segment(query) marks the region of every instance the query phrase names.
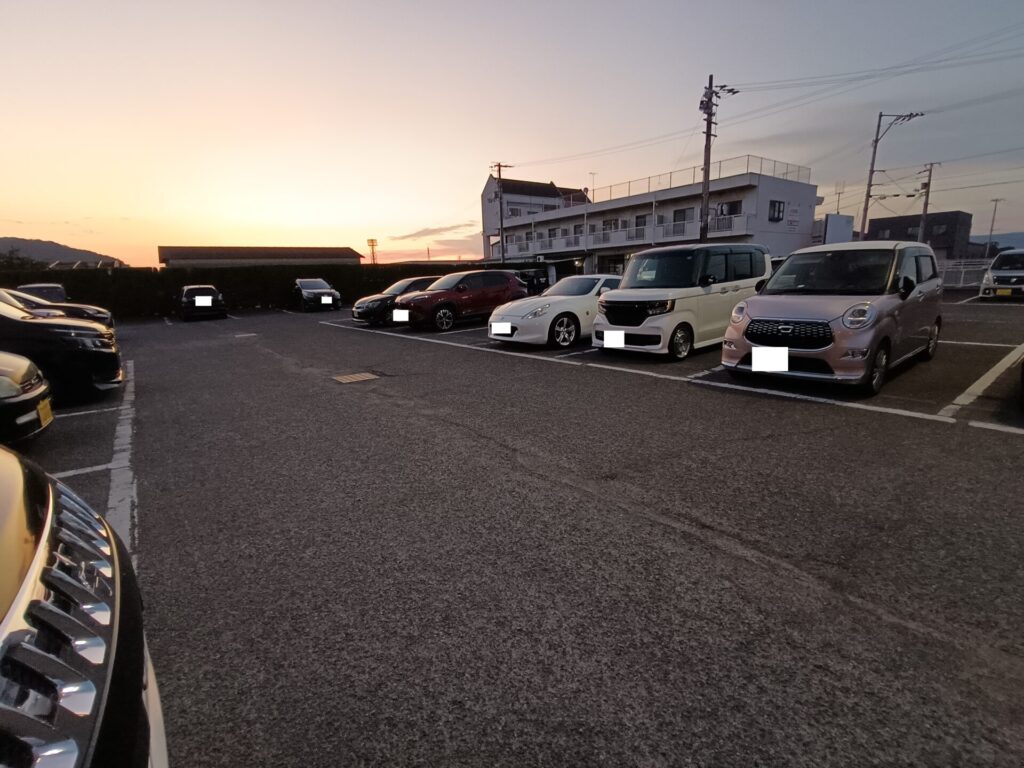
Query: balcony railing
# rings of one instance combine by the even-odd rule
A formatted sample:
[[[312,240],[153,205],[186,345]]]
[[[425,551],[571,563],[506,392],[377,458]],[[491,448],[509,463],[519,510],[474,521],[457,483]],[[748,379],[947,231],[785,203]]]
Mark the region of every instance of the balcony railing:
[[[703,176],[703,165],[593,189],[588,196],[581,194],[564,198],[566,207],[606,201],[641,194],[665,190],[677,187],[701,183]],[[806,183],[810,182],[811,168],[751,155],[743,155],[711,163],[710,179],[715,180],[731,176],[752,173]]]
[[[506,244],[506,255],[557,253],[562,251],[586,249],[595,251],[620,247],[639,249],[645,245],[654,245],[696,241],[699,237],[700,221],[694,220],[630,228],[602,230],[582,235],[576,235]],[[731,216],[714,216],[709,219],[709,236],[713,239],[717,236],[742,235],[750,233],[754,214],[739,214]],[[493,244],[492,249],[492,258],[500,258],[500,244]]]

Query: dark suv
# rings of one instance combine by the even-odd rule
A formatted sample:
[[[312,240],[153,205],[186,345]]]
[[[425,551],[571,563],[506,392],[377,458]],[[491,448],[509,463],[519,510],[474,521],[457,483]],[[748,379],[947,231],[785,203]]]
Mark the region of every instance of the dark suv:
[[[204,317],[210,317],[223,319],[227,317],[226,306],[223,296],[214,285],[185,285],[180,292],[178,302],[180,314],[183,321]]]
[[[168,766],[159,692],[144,637],[142,603],[130,555],[112,528],[72,491],[17,454],[0,448],[0,591],[0,766],[67,766],[71,768],[138,768]]]
[[[0,350],[29,358],[40,368],[59,396],[75,391],[102,391],[116,388],[123,384],[124,377],[119,350],[113,330],[95,322],[70,318],[39,318],[0,302]]]
[[[394,309],[409,311],[409,323],[415,326],[429,326],[445,332],[462,319],[487,318],[495,308],[505,303],[527,297],[527,286],[510,271],[488,270],[452,273],[437,280],[424,290],[403,295],[396,300]]]

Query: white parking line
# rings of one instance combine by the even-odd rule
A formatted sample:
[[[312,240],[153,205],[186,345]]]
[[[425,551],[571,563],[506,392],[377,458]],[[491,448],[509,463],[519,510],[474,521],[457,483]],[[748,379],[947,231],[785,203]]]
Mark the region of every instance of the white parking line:
[[[137,486],[131,465],[134,413],[135,384],[134,361],[129,359],[126,364],[127,381],[124,390],[121,414],[116,427],[114,441],[114,454],[110,463],[111,473],[106,513],[105,518],[122,539],[132,554],[133,563],[137,564],[136,555],[139,537],[137,514]]]
[[[259,335],[255,333],[241,333],[239,334],[235,334],[234,337],[237,338],[253,337]]]
[[[240,318],[230,314],[227,314],[226,316],[231,319],[235,320],[239,320]]]
[[[986,389],[1008,369],[1024,356],[1024,343],[1014,349],[962,393],[949,405],[938,412],[940,416],[952,416],[963,407],[970,404],[983,394]]]
[[[287,314],[297,314],[287,309],[281,309],[280,311]]]
[[[724,370],[724,366],[719,365],[712,368],[692,374],[690,378],[698,378],[714,373]]]
[[[961,305],[973,301],[979,297],[976,295],[960,301],[955,302],[957,303],[955,304]]]
[[[473,327],[457,330],[453,330],[445,331],[444,334],[446,335],[458,333],[463,333],[477,331],[487,331],[487,327]]]
[[[584,350],[555,355],[558,357],[568,357],[586,354],[591,353],[597,351],[597,348],[592,347]]]
[[[1012,434],[1017,434],[1024,435],[1024,429],[1006,425],[977,421],[972,420],[968,422],[969,426],[1004,432]]]
[[[102,471],[110,470],[114,466],[110,463],[98,465],[60,472],[51,474],[55,479],[62,479],[70,477]]]
[[[940,344],[951,344],[960,345],[977,346],[994,347],[1013,348],[1017,346],[1017,345],[1009,343],[998,343],[978,342],[962,341],[940,340]]]
[[[168,317],[164,317],[163,319],[166,325],[170,326],[173,325],[173,324],[169,318]]]
[[[113,412],[121,410],[121,406],[115,407],[63,413],[58,413],[54,414],[54,418],[63,418],[96,414],[103,413]]]
[[[686,383],[796,400],[918,419],[928,421],[949,424],[955,424],[957,420],[941,413],[937,415],[927,413],[867,404],[858,402],[829,399],[784,391],[711,381],[691,375],[674,375],[605,364],[566,360],[559,357],[546,357],[533,354],[508,351],[423,337],[406,335],[340,325],[322,320],[321,324],[354,331],[373,333],[411,340],[445,345],[483,352],[528,358],[534,360],[592,368],[596,368]]]

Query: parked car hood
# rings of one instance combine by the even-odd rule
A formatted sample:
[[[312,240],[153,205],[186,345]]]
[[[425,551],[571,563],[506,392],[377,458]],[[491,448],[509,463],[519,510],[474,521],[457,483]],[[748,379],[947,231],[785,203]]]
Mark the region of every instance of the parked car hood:
[[[416,291],[410,292],[399,297],[396,303],[403,304],[414,302],[421,300],[436,300],[447,297],[451,292],[447,290],[436,290],[432,291]]]
[[[587,297],[553,296],[536,296],[509,302],[496,308],[493,313],[500,315],[509,315],[517,317],[523,317],[535,310],[548,304],[553,308],[565,304],[567,299],[578,299]]]
[[[377,300],[392,300],[398,298],[391,294],[378,293],[357,299],[356,304],[363,304]]]
[[[0,352],[0,375],[11,379],[17,383],[21,383],[31,378],[30,373],[34,373],[34,364],[27,358],[17,355],[4,352]]]
[[[676,297],[682,292],[693,291],[693,287],[689,288],[646,288],[624,289],[615,289],[602,294],[601,299],[614,302],[633,302],[662,301]]]
[[[37,467],[19,458],[17,454],[0,447],[0,620],[6,615],[20,589],[40,543],[48,504],[48,486],[44,477]]]
[[[45,307],[49,309],[67,310],[66,309],[86,311],[102,315],[110,315],[110,310],[96,306],[65,302],[52,302]]]
[[[39,327],[43,327],[55,330],[66,330],[87,333],[93,333],[98,334],[109,333],[110,329],[100,323],[89,320],[66,317],[59,318],[33,318],[24,322],[30,322]]]
[[[880,300],[880,296],[783,294],[773,295],[753,295],[746,299],[747,315],[752,318],[811,320],[833,320],[841,317],[851,307],[858,304],[867,303],[877,304]]]

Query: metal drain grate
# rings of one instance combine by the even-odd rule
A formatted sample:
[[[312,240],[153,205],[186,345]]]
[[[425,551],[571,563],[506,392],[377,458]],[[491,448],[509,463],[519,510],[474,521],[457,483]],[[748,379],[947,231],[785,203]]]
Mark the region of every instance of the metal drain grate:
[[[363,373],[358,373],[334,376],[334,380],[344,384],[370,380],[380,378],[375,374],[367,372],[361,372]]]

